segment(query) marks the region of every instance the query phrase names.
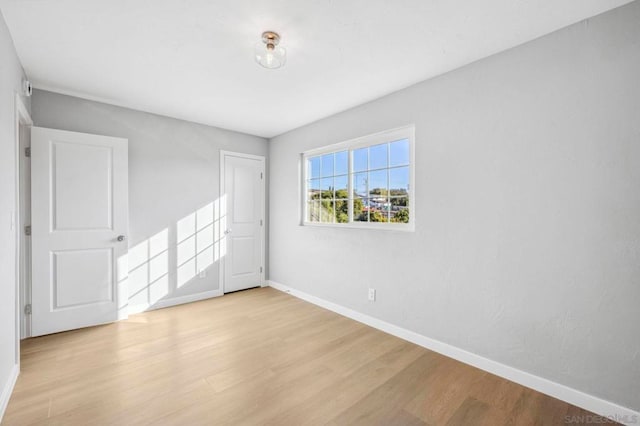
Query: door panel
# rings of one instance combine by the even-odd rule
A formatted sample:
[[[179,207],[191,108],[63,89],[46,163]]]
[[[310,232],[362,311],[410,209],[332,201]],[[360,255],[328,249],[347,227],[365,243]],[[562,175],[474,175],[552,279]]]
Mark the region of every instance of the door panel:
[[[233,276],[238,276],[244,274],[250,274],[255,272],[255,265],[258,264],[255,251],[256,239],[252,237],[242,237],[232,236],[232,243],[233,247],[232,256],[232,270]]]
[[[127,140],[117,138],[33,127],[31,137],[32,208],[32,335],[36,336],[114,321],[126,315],[126,268],[128,217],[128,181]],[[125,238],[121,241],[117,240],[119,235]]]
[[[96,146],[91,146],[75,143],[62,142],[53,140],[51,146],[53,151],[51,168],[54,172],[53,177],[53,184],[52,201],[54,205],[53,223],[52,230],[81,230],[112,229],[112,222],[111,211],[113,192],[111,187],[112,155],[112,147]],[[79,175],[84,178],[78,180]]]
[[[250,163],[245,165],[239,164],[234,160],[231,165],[233,172],[233,179],[231,183],[234,195],[232,198],[232,208],[231,216],[234,224],[252,224],[256,218],[256,207],[255,203],[258,190],[256,187],[256,170],[253,163],[257,160],[245,160]]]
[[[255,287],[262,285],[264,278],[263,266],[264,244],[263,220],[264,216],[264,158],[230,153],[223,153],[223,160],[224,174],[222,199],[226,201],[226,220],[222,228],[225,233],[223,248],[223,268],[224,292],[230,292]]]
[[[83,250],[72,250],[53,252],[53,268],[54,310],[58,309],[104,302],[111,302],[115,293],[114,282],[112,275],[113,256],[110,247],[105,249]],[[94,285],[84,285],[84,281],[89,275]]]

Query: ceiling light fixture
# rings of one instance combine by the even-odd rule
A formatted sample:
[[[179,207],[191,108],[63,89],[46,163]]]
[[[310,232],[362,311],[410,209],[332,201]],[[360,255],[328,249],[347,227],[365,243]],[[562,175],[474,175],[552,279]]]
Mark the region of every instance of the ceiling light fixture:
[[[262,35],[262,40],[255,45],[255,60],[262,66],[269,69],[276,69],[282,67],[286,61],[286,50],[285,48],[278,46],[280,39],[280,35],[272,31],[265,31]]]

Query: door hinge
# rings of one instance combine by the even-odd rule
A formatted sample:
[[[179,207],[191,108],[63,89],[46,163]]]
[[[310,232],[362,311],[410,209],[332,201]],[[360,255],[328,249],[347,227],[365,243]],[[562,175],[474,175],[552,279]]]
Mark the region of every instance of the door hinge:
[[[260,219],[260,226],[263,226],[263,221],[264,220]]]
[[[26,147],[25,150],[25,156],[27,157],[31,157],[31,147]]]
[[[260,178],[263,179],[263,172],[260,173]]]
[[[32,228],[29,224],[28,226],[25,226],[24,231],[25,231],[25,235],[27,236],[31,236],[32,232]]]
[[[264,272],[263,271],[263,267],[261,265],[260,269],[260,273]]]
[[[27,304],[26,306],[25,304],[24,313],[27,315],[31,315],[32,313],[32,306],[31,304]]]

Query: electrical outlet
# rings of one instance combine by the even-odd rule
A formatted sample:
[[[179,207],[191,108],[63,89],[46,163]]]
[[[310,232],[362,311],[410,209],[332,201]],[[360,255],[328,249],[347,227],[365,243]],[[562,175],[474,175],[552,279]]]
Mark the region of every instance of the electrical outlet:
[[[368,291],[368,300],[371,301],[375,301],[376,299],[376,290],[372,288],[369,288]]]
[[[200,269],[198,276],[199,274],[199,278],[205,278],[207,273],[207,270],[206,269],[202,269],[201,271]]]

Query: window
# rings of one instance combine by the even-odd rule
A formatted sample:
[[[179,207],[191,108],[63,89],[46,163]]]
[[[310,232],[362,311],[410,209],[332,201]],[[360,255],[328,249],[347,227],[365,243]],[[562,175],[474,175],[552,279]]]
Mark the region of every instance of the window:
[[[390,229],[413,230],[414,220],[412,207],[413,199],[413,164],[414,128],[413,126],[384,132],[310,151],[303,154],[303,178],[304,182],[303,225],[324,225]]]

